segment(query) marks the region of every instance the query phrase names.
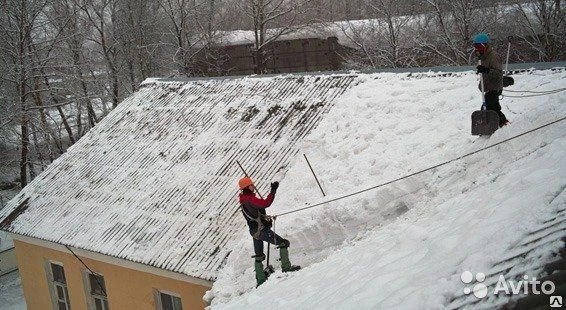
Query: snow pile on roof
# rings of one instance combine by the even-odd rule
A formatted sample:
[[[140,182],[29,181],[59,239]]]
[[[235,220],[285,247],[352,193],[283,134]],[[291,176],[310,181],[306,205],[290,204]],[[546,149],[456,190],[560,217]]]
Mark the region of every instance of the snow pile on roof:
[[[371,19],[373,20],[346,21],[336,22],[318,23],[304,26],[289,30],[280,35],[281,29],[278,28],[265,30],[267,39],[277,36],[276,41],[303,39],[313,38],[326,39],[329,37],[337,37],[340,44],[346,45],[352,47],[357,47],[354,41],[352,43],[352,33],[355,32],[361,35],[366,34],[371,31],[374,31],[380,21]],[[217,34],[217,44],[225,46],[255,44],[255,35],[253,30],[234,30],[232,31],[222,31]]]
[[[516,275],[540,276],[541,268],[564,243],[559,241],[566,228],[566,121],[558,123],[455,162],[389,185],[325,205],[279,217],[276,224],[277,233],[291,241],[290,256],[292,263],[304,266],[303,270],[290,274],[274,273],[266,283],[255,290],[251,236],[246,236],[238,242],[213,287],[205,297],[215,309],[376,309],[439,309],[480,301],[472,295],[465,296],[461,275],[465,271],[482,272],[496,279],[501,269],[495,268],[497,262],[514,253],[525,243],[526,236],[544,227],[553,228],[553,233],[542,232],[533,251],[505,270]],[[502,99],[503,111],[512,122],[488,138],[470,136],[470,113],[482,105],[476,77],[473,73],[448,76],[392,74],[365,75],[365,82],[347,92],[318,127],[306,139],[300,152],[307,154],[328,196],[323,198],[305,162],[298,159],[282,181],[274,204],[267,213],[278,214],[368,188],[458,157],[566,116],[566,91],[539,97],[507,98]],[[508,89],[538,91],[564,88],[566,72],[546,70],[515,75],[516,84]],[[507,299],[490,296],[482,301],[486,307],[494,307]],[[278,269],[278,253],[272,249],[272,264]]]

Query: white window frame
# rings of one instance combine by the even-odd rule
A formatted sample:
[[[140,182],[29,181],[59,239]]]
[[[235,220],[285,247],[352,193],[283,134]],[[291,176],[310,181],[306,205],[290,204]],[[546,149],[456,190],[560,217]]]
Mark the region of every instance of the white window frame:
[[[162,300],[161,298],[161,294],[170,295],[168,296],[174,297],[179,299],[181,305],[181,309],[173,309],[176,310],[182,310],[183,308],[182,303],[182,299],[180,295],[176,293],[168,291],[155,289],[154,291],[155,301],[156,310],[163,310]]]
[[[102,277],[103,281],[104,281],[104,275],[99,273],[93,273],[88,270],[84,269],[83,272],[83,279],[85,291],[85,294],[87,298],[87,308],[90,310],[96,310],[96,301],[98,298],[101,302],[103,310],[109,310],[109,307],[105,307],[108,303],[108,299],[107,292],[106,283],[104,282],[104,289],[106,292],[106,296],[95,294],[93,294],[92,289],[90,282],[90,275],[95,275]]]
[[[70,297],[69,298],[68,287],[66,282],[66,278],[64,266],[61,262],[47,260],[45,264],[46,273],[51,297],[52,305],[52,309],[59,310],[59,303],[61,302],[65,304],[65,310],[71,310]],[[56,281],[53,272],[52,265],[60,266],[63,270],[63,274],[65,277],[65,283],[60,282]],[[59,298],[58,287],[62,289],[64,297],[61,299]]]

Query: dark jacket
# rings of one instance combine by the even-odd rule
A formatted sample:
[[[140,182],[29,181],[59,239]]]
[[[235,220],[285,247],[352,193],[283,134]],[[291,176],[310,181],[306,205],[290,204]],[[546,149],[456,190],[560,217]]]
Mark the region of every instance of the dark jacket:
[[[482,74],[484,82],[484,92],[494,91],[498,91],[502,90],[502,77],[503,79],[502,63],[500,58],[494,50],[490,46],[487,51],[483,54],[478,55],[479,60],[481,60],[481,65],[490,69],[488,73],[484,73]],[[481,81],[478,87],[481,92]]]
[[[271,227],[271,221],[265,218],[266,213],[264,208],[268,208],[273,202],[275,194],[271,193],[264,199],[256,197],[254,193],[250,190],[244,189],[239,196],[239,201],[241,205],[243,213],[249,227],[251,235],[258,231],[258,220],[261,221],[262,226],[267,227]]]

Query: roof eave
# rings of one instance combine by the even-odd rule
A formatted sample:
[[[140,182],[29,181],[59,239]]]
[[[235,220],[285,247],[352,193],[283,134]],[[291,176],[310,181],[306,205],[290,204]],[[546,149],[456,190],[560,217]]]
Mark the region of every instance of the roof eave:
[[[184,274],[179,273],[136,262],[83,249],[67,246],[57,243],[33,237],[26,236],[14,233],[9,233],[13,240],[22,242],[54,250],[72,255],[76,254],[78,256],[125,268],[156,275],[189,283],[208,287],[212,287],[213,282],[208,280],[202,279]]]

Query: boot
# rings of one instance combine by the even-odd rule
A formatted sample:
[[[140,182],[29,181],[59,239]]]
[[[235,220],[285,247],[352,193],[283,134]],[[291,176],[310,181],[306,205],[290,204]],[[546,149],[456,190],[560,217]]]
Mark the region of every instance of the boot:
[[[267,280],[267,276],[265,271],[264,270],[263,264],[261,261],[257,261],[256,259],[254,266],[256,279],[257,283],[256,287],[260,286],[262,284]]]
[[[285,272],[290,272],[298,270],[302,268],[300,266],[292,265],[289,259],[288,248],[286,247],[281,247],[280,250],[280,255],[282,271]]]

